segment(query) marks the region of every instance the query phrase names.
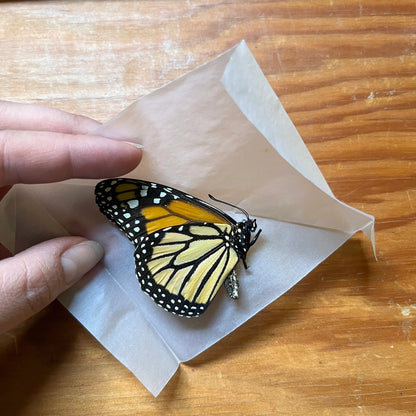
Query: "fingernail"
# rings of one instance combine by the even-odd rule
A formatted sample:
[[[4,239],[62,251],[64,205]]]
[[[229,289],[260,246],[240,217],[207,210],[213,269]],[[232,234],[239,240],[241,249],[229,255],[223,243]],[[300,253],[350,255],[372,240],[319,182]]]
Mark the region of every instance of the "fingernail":
[[[138,143],[131,142],[129,141],[123,141],[123,142],[133,146],[139,149],[143,149],[144,147],[144,146]]]
[[[104,250],[100,244],[94,241],[84,241],[66,250],[61,256],[61,261],[64,273],[65,280],[68,285],[72,285],[82,277],[98,263],[104,254]]]

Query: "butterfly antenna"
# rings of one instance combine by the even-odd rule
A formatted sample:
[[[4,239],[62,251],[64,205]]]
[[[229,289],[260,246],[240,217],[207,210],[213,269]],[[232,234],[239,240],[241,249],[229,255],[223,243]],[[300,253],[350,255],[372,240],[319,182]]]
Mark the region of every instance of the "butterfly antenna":
[[[235,208],[239,210],[249,219],[249,215],[246,210],[245,210],[242,208],[227,202],[220,200],[216,198],[210,194],[208,194],[209,198],[215,201],[229,206]]]

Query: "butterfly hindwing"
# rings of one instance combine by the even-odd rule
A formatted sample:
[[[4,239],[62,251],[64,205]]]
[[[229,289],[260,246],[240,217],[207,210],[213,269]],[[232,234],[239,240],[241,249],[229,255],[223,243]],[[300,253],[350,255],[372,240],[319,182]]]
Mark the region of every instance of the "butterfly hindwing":
[[[223,224],[191,223],[165,228],[147,236],[136,248],[135,254],[136,266],[136,273],[142,288],[158,305],[173,313],[184,316],[198,316],[205,311],[226,278],[232,271],[238,261],[238,255],[229,242],[231,230],[231,226]]]

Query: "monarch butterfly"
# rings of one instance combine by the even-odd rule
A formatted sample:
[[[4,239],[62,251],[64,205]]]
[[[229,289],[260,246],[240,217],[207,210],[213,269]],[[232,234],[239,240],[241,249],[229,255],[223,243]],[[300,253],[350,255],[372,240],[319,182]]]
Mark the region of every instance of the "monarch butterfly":
[[[209,195],[211,199],[238,208],[246,217],[245,221],[237,222],[224,212],[210,204],[183,192],[164,185],[141,180],[122,178],[114,178],[99,182],[95,189],[96,201],[102,213],[122,230],[135,246],[135,258],[136,274],[142,289],[146,293],[160,306],[170,312],[181,316],[196,317],[202,314],[207,308],[223,283],[230,297],[234,299],[238,298],[238,282],[234,268],[241,258],[246,269],[246,256],[249,249],[256,241],[261,231],[260,229],[251,240],[251,233],[255,232],[257,227],[255,219],[251,219],[245,210],[219,200]]]

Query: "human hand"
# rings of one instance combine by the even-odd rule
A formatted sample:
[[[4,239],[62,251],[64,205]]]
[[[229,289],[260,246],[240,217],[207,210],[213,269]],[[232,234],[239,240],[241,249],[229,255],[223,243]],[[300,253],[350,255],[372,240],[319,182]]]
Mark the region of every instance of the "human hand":
[[[6,102],[0,100],[0,200],[13,184],[22,183],[39,183],[54,182],[72,178],[102,178],[122,175],[133,169],[141,161],[141,150],[130,143],[109,139],[89,134],[101,125],[90,118],[71,114],[47,107]],[[12,257],[5,258],[5,250],[0,245],[0,287],[0,333],[10,329],[37,312],[54,300],[57,296],[76,282],[99,262],[103,254],[103,248],[97,243],[78,236],[53,239],[34,246]]]

